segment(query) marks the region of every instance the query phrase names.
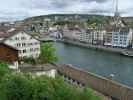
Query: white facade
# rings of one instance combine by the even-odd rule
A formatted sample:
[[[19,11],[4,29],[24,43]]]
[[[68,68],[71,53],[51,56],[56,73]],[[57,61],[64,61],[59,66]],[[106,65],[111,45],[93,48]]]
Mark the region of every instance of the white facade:
[[[93,37],[92,39],[93,35],[92,37],[93,33],[92,35],[93,32],[89,31],[88,32],[84,32],[80,34],[80,41],[90,43],[92,43]]]
[[[105,33],[106,33],[106,31],[97,29],[95,29],[91,28],[87,30],[87,33],[86,31],[82,32],[82,34],[80,36],[80,41],[86,42],[92,44],[99,44],[97,43],[101,44],[103,42]]]
[[[39,57],[40,53],[40,41],[39,41],[28,34],[24,32],[18,32],[18,33],[11,36],[7,39],[4,41],[4,43],[10,46],[17,48],[19,51],[19,55],[18,53],[19,57],[20,58],[28,57],[26,58],[31,57],[35,58]]]
[[[117,47],[128,47],[130,45],[132,38],[132,31],[128,31],[130,32],[113,32],[112,35],[112,46]]]
[[[45,75],[49,77],[55,78],[57,73],[58,72],[54,69],[52,69],[48,71],[42,71],[34,73],[38,76]]]
[[[105,36],[104,37],[104,45],[107,46],[112,46],[112,32],[106,32]]]

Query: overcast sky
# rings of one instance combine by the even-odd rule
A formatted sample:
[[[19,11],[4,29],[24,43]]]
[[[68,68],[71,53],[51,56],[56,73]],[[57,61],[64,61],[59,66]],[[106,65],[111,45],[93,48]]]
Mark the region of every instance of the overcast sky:
[[[26,17],[40,15],[52,14],[57,13],[75,13],[88,14],[92,13],[103,14],[109,15],[113,13],[114,11],[114,4],[113,0],[1,0],[0,5],[0,20],[9,20],[18,19],[22,19]],[[119,0],[119,11],[120,11],[122,16],[133,16],[133,1],[131,0]]]

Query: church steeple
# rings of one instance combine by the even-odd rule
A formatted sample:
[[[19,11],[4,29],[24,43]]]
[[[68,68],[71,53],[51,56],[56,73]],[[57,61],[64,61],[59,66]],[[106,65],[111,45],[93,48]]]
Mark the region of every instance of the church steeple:
[[[118,5],[118,0],[115,0],[115,11],[114,15],[115,17],[119,17],[120,15]]]

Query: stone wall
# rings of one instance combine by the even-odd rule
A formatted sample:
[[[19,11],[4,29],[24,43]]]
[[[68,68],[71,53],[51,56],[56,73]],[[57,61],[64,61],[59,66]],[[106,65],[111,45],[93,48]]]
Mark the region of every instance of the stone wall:
[[[117,99],[120,100],[133,100],[133,88],[128,87],[126,86],[113,81],[97,75],[87,72],[77,68],[70,65],[57,65],[57,67],[58,71],[61,75],[66,76],[70,79],[70,77],[73,81],[74,79],[74,83],[76,81],[81,84],[84,85],[88,86],[97,91],[103,93],[103,94],[116,99],[117,100]]]

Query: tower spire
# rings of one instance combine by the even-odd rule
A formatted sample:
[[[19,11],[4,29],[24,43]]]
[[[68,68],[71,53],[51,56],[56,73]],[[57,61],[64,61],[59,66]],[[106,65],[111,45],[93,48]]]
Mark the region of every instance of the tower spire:
[[[117,18],[120,14],[119,13],[118,4],[118,0],[115,0],[115,15]]]

